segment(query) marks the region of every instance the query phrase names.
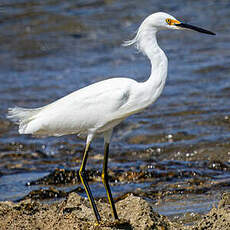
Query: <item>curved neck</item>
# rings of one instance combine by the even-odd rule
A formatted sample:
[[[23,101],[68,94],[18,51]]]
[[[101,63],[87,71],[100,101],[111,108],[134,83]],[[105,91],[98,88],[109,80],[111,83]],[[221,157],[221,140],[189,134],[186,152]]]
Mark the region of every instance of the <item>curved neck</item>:
[[[149,59],[151,63],[151,73],[149,79],[146,81],[155,81],[153,82],[160,81],[165,81],[167,76],[168,62],[167,58],[165,54],[162,49],[158,46],[156,35],[156,30],[145,28],[145,30],[142,30],[139,35],[139,42],[138,47]]]
[[[145,90],[145,95],[149,95],[149,96],[145,98],[145,102],[142,103],[148,105],[154,102],[160,95],[164,87],[167,76],[168,65],[168,61],[166,56],[165,54],[158,45],[157,41],[156,34],[157,31],[153,30],[153,28],[146,28],[140,32],[138,36],[138,46],[139,50],[143,52],[149,59],[151,63],[151,72],[150,76],[147,81],[144,82],[143,87],[144,92]]]

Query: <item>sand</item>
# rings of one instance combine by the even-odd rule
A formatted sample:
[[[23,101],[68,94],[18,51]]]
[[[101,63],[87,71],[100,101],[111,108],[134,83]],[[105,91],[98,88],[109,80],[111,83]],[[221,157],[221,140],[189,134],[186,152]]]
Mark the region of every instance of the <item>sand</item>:
[[[218,207],[213,207],[209,213],[201,217],[200,220],[195,223],[191,226],[185,226],[176,222],[172,222],[166,217],[155,212],[149,202],[142,198],[131,194],[116,203],[117,210],[120,220],[116,221],[113,220],[108,203],[101,199],[97,201],[97,205],[102,218],[102,223],[99,225],[96,224],[94,215],[87,199],[84,198],[75,193],[70,193],[66,199],[50,204],[29,199],[24,200],[17,203],[7,201],[3,202],[0,202],[0,229],[26,229],[80,229],[101,229],[105,230],[116,229],[131,229],[135,230],[142,229],[155,229],[159,230],[174,229],[192,229],[196,230],[211,229],[230,230],[230,193],[224,193],[219,203]]]

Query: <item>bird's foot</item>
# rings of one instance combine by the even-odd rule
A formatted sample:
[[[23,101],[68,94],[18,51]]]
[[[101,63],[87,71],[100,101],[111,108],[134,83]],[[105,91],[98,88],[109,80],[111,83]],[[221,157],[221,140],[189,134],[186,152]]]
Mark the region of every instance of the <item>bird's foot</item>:
[[[131,227],[131,223],[130,225],[129,221],[122,219],[119,219],[111,221],[105,220],[103,220],[98,223],[98,222],[95,223],[95,227],[109,227],[113,228],[112,227],[128,229],[132,229]]]

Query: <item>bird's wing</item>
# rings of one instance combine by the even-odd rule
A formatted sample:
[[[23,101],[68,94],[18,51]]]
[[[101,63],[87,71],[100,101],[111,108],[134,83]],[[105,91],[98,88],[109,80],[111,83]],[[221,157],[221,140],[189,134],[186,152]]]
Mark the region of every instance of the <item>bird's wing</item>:
[[[130,101],[130,90],[133,84],[136,84],[136,81],[125,78],[113,78],[115,79],[110,79],[96,83],[76,91],[44,107],[40,111],[33,120],[28,124],[27,133],[38,133],[50,135],[60,135],[85,132],[90,129],[97,129],[109,122],[126,116],[125,114],[124,105]]]

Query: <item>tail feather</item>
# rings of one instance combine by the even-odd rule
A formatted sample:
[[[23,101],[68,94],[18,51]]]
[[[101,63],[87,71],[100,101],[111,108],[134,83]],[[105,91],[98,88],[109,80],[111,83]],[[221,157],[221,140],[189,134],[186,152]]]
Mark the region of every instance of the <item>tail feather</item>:
[[[27,126],[31,121],[35,119],[36,115],[40,112],[41,108],[32,109],[28,109],[19,107],[13,107],[15,108],[10,108],[8,109],[8,113],[7,118],[13,121],[14,123],[19,124],[19,133],[24,134],[22,133],[27,133],[26,130]]]

